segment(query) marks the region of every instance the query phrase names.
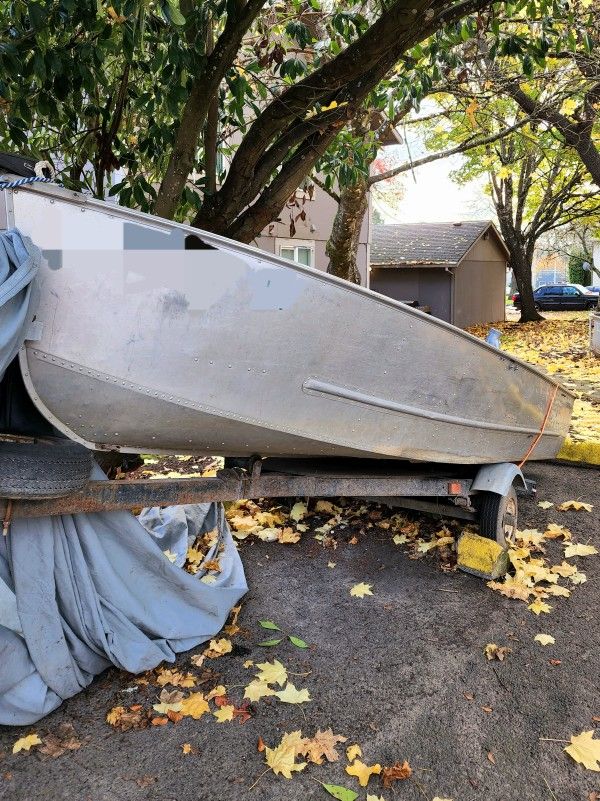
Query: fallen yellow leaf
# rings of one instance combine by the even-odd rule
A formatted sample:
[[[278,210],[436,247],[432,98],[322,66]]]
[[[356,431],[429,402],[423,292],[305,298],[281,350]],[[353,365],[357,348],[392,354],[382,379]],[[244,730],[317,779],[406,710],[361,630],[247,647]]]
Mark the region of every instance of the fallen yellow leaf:
[[[378,763],[372,766],[368,766],[360,760],[355,759],[352,765],[346,766],[345,770],[348,774],[357,778],[361,787],[366,787],[371,776],[380,774],[382,769],[381,765]]]
[[[212,714],[216,719],[218,723],[228,722],[233,720],[235,707],[232,705],[225,705],[219,708]]]
[[[285,703],[298,704],[310,701],[310,695],[307,689],[298,690],[291,682],[288,682],[284,689],[275,693],[276,697],[281,701]]]
[[[555,643],[555,638],[552,636],[547,634],[539,633],[533,639],[538,642],[543,646],[549,645]]]
[[[353,586],[350,591],[350,595],[354,597],[363,598],[368,595],[370,596],[373,595],[372,589],[372,585],[362,582]]]
[[[598,550],[593,546],[573,543],[566,545],[564,553],[565,557],[568,558],[576,556],[580,557],[598,554]]]
[[[350,762],[354,761],[357,757],[362,756],[362,750],[358,744],[354,744],[347,747],[346,752],[346,756],[348,761]]]
[[[252,702],[256,702],[262,698],[262,697],[275,695],[276,691],[265,682],[256,678],[245,688],[244,697]]]
[[[280,774],[288,779],[292,779],[292,773],[303,770],[307,766],[308,762],[296,763],[296,743],[293,741],[286,741],[287,735],[284,735],[280,744],[273,749],[265,747],[265,762],[275,775]]]
[[[553,607],[545,603],[541,599],[537,598],[527,608],[532,611],[534,614],[538,615],[543,612],[544,613],[549,613]]]
[[[600,739],[593,739],[594,731],[592,730],[582,732],[582,733],[576,736],[571,736],[571,743],[563,749],[576,761],[584,765],[584,767],[592,771],[600,772]]]
[[[586,503],[579,501],[573,500],[564,502],[556,507],[558,511],[564,511],[573,510],[580,511],[584,510],[588,512],[591,512],[593,508],[593,504]]]
[[[12,749],[12,753],[15,754],[23,750],[28,751],[34,746],[43,744],[37,733],[33,733],[26,736],[18,739],[14,744]]]
[[[287,671],[282,663],[275,659],[273,662],[258,663],[256,666],[259,670],[255,677],[266,684],[279,684],[279,686],[283,686],[287,680]]]
[[[232,642],[226,638],[222,638],[220,639],[214,639],[210,641],[209,648],[204,651],[202,654],[210,658],[217,658],[232,651]]]
[[[190,717],[197,720],[201,718],[206,713],[210,711],[209,705],[202,692],[197,692],[191,694],[181,702],[180,709],[182,715]]]

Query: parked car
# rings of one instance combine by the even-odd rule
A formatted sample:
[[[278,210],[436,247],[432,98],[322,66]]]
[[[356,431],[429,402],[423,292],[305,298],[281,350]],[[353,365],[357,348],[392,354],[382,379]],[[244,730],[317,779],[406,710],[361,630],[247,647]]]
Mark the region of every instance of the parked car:
[[[539,310],[584,310],[591,309],[597,306],[600,294],[577,284],[552,284],[541,286],[534,291],[535,308]],[[512,297],[514,306],[520,309],[520,293],[515,293]]]
[[[585,289],[594,293],[600,295],[600,285],[596,285],[592,286],[586,286]]]

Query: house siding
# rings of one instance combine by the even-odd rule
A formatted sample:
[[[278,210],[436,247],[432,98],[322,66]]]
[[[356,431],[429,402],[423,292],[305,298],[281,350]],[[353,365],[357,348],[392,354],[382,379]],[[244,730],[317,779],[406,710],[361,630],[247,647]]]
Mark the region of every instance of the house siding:
[[[325,252],[326,246],[337,210],[337,203],[323,190],[315,185],[313,200],[306,199],[303,204],[304,193],[299,191],[297,197],[300,208],[286,205],[279,216],[280,222],[273,222],[251,243],[270,253],[276,253],[276,239],[295,240],[311,240],[314,250],[314,267],[326,272],[329,260]],[[371,202],[369,196],[369,205],[361,226],[357,256],[357,265],[361,279],[361,286],[369,287],[370,231],[370,210]],[[290,222],[293,218],[296,230],[294,236],[290,238]],[[295,219],[302,210],[306,212],[306,220]]]
[[[460,327],[503,321],[505,317],[506,257],[500,249],[495,237],[491,235],[486,239],[479,239],[472,247],[458,266],[454,270],[454,303],[453,324]]]
[[[452,306],[451,301],[451,276],[442,268],[423,267],[397,268],[379,268],[374,267],[371,272],[370,283],[370,289],[400,301],[407,301],[418,300],[420,306],[428,306],[434,316],[447,321],[451,321]]]

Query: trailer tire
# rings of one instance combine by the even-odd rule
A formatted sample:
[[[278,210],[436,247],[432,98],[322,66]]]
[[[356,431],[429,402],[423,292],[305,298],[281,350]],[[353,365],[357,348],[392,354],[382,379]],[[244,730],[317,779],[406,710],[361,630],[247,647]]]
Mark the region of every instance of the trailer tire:
[[[513,537],[517,527],[518,513],[518,500],[514,484],[505,496],[491,492],[482,492],[479,501],[479,526],[481,536],[495,540],[503,547],[507,547]]]
[[[66,440],[50,444],[42,443],[0,442],[0,497],[8,499],[40,499],[62,497],[85,487],[89,480],[92,467],[92,452],[74,442]]]

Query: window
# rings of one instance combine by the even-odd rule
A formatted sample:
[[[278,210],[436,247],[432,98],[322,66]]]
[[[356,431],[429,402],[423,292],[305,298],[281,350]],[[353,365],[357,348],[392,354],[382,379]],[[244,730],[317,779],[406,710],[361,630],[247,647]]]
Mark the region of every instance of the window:
[[[282,257],[306,266],[314,266],[314,250],[313,243],[306,241],[297,242],[291,241],[285,241],[279,244],[279,255]]]
[[[568,286],[563,288],[563,293],[564,295],[575,296],[580,294],[576,287],[572,286]]]

